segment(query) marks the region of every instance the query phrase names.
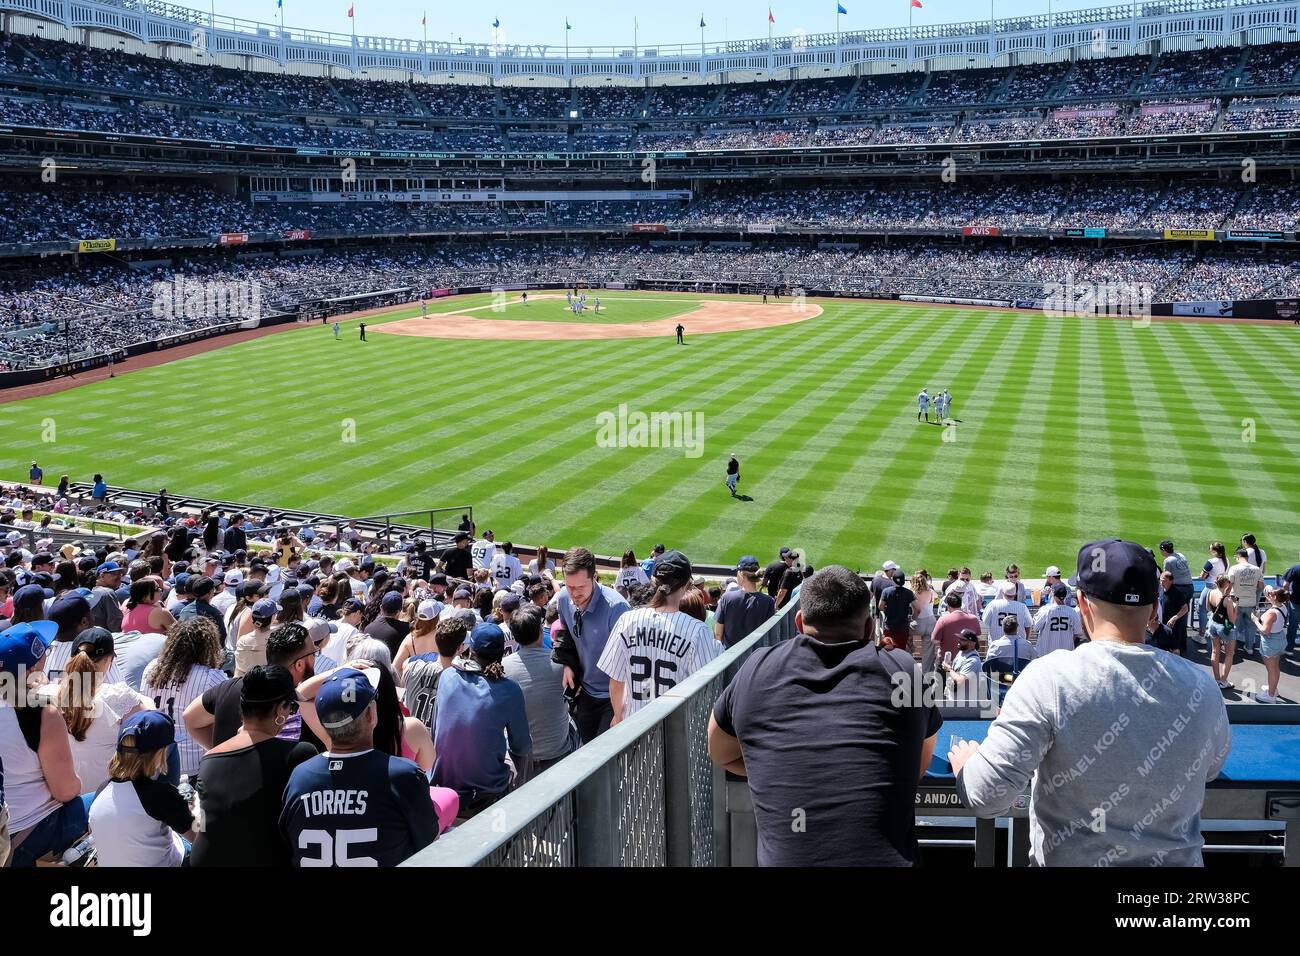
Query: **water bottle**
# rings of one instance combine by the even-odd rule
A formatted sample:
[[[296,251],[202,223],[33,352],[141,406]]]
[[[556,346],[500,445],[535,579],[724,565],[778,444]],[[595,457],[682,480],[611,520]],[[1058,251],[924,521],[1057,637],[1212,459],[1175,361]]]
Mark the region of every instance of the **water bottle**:
[[[61,858],[62,864],[66,866],[73,866],[83,859],[93,850],[94,845],[92,837],[88,835],[75,845],[64,852]]]
[[[943,658],[943,664],[945,668],[949,667],[952,662],[952,655],[951,651],[945,651]]]

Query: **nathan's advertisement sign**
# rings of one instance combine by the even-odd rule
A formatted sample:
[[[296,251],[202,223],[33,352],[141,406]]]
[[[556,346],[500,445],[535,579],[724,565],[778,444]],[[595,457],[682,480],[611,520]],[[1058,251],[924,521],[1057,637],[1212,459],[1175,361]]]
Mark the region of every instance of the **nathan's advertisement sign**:
[[[995,237],[1001,234],[1000,227],[992,226],[968,226],[962,228],[962,236],[978,236]]]
[[[1215,239],[1215,231],[1212,229],[1167,229],[1162,232],[1165,240],[1207,240],[1211,241]]]
[[[283,238],[287,240],[302,241],[310,239],[312,235],[311,231],[307,229],[286,229],[283,234]]]
[[[1228,230],[1225,235],[1226,240],[1237,241],[1282,241],[1285,237],[1283,231],[1265,230]]]
[[[115,251],[116,247],[116,239],[83,239],[78,241],[78,252],[82,253],[103,252]]]
[[[244,231],[239,233],[224,233],[219,236],[219,243],[223,246],[239,245],[246,244],[249,238],[249,234]]]

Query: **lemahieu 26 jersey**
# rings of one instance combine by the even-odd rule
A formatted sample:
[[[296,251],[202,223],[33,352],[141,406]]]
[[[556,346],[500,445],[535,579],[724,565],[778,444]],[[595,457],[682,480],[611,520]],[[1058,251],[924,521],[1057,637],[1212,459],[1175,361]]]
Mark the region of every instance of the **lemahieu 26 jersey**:
[[[295,768],[286,787],[279,826],[289,845],[295,867],[393,867],[435,840],[438,826],[426,776],[414,762],[373,750],[348,755],[320,754]]]
[[[641,607],[625,613],[617,621],[596,666],[611,678],[625,684],[623,717],[630,716],[646,704],[664,694],[722,652],[723,646],[714,639],[703,622],[683,612],[664,613],[648,607]]]

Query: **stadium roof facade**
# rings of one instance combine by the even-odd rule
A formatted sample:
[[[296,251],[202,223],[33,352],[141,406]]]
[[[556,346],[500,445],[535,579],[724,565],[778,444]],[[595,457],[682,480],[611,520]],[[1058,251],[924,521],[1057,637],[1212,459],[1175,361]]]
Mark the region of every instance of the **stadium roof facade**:
[[[803,77],[826,77],[932,68],[970,68],[1230,45],[1300,41],[1300,0],[1172,0],[1160,3],[1138,2],[1012,18],[703,43],[640,46],[563,46],[535,44],[458,43],[335,33],[215,15],[155,0],[0,0],[0,13],[11,14],[8,27],[17,33],[84,41],[93,47],[114,47],[186,61],[266,69],[277,64],[290,71],[389,79],[405,76],[444,82],[495,82],[543,85],[594,84],[661,85]]]

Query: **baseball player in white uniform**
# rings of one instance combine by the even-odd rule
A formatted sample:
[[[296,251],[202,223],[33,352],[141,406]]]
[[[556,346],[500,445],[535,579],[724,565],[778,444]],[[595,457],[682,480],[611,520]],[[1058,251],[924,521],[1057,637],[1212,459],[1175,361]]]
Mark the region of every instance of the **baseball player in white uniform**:
[[[1079,640],[1085,636],[1078,610],[1065,603],[1069,596],[1069,587],[1062,583],[1053,588],[1051,602],[1043,606],[1034,618],[1033,629],[1036,636],[1036,649],[1040,657],[1057,650],[1073,650]]]
[[[918,406],[918,422],[924,418],[928,423],[929,419],[929,414],[930,398],[926,389],[922,389],[917,398]]]
[[[651,580],[656,590],[649,604],[624,613],[614,625],[597,665],[609,678],[610,699],[613,709],[612,725],[635,713],[649,702],[663,695],[723,651],[723,645],[710,634],[704,622],[679,610],[679,604],[692,580],[691,564],[679,551],[668,551],[657,560]]]
[[[949,390],[946,387],[942,396],[942,419],[946,419],[951,416],[952,398]]]

